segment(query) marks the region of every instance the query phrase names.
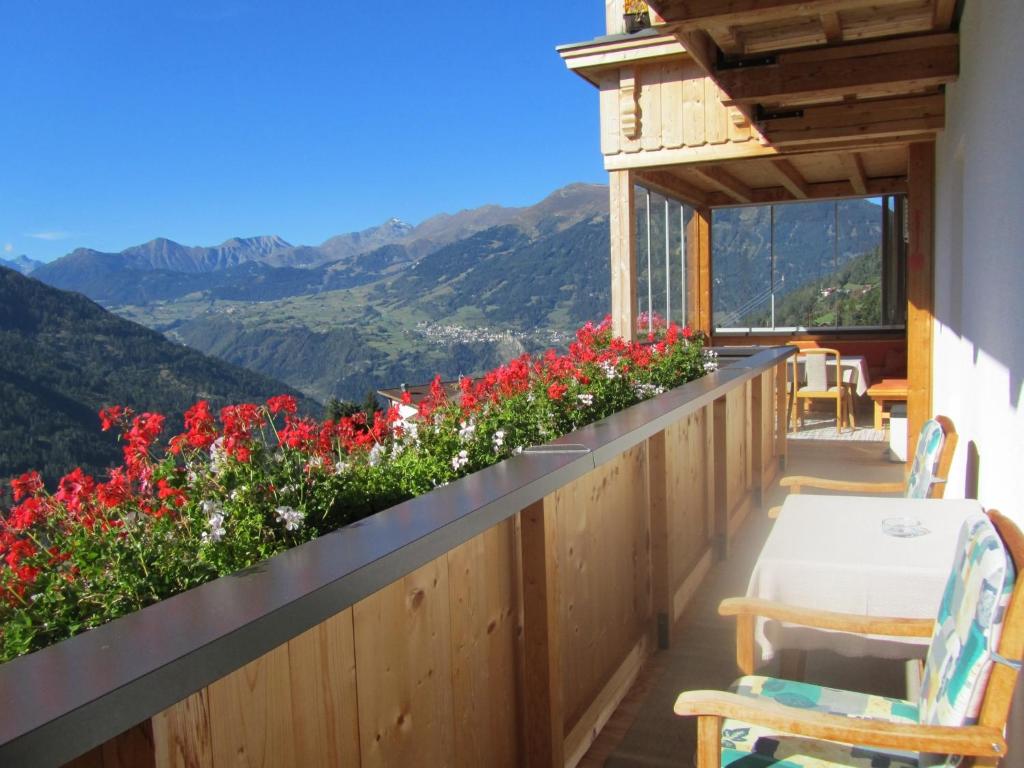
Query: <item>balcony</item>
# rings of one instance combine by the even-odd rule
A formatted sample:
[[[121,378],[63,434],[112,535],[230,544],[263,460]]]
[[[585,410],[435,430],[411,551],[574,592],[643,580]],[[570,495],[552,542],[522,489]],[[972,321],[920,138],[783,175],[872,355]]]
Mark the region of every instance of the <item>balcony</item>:
[[[731,350],[719,371],[568,435],[536,453],[528,452],[267,561],[0,667],[7,715],[0,729],[0,753],[5,764],[154,765],[249,765],[379,764],[556,765],[578,762],[656,647],[671,642],[671,628],[696,594],[713,563],[728,556],[735,536],[784,460],[785,364],[793,349]]]

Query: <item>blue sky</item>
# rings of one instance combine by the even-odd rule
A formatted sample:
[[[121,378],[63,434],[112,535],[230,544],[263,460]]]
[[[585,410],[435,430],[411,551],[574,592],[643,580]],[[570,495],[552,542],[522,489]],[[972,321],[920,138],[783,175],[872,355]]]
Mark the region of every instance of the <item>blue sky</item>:
[[[571,181],[606,181],[599,151],[596,91],[563,67],[554,45],[585,40],[603,33],[603,3],[593,0],[560,2],[384,3],[213,0],[168,2],[49,0],[35,3],[4,2],[0,35],[0,257],[21,254],[48,261],[81,246],[113,251],[163,235],[187,244],[212,245],[233,236],[277,234],[294,243],[314,244],[339,233],[372,226],[394,215],[414,224],[435,213],[492,203],[524,205]]]

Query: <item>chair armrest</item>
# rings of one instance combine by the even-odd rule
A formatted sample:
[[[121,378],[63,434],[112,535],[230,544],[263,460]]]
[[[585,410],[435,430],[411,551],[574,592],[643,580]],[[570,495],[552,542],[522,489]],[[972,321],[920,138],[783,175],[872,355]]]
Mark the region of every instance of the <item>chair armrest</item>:
[[[751,698],[720,691],[688,691],[679,695],[674,706],[676,715],[735,719],[796,735],[873,747],[888,747],[932,753],[972,756],[1001,757],[1006,753],[1006,743],[999,729],[983,726],[933,726],[862,719],[785,706],[772,701]]]
[[[836,480],[806,476],[787,476],[780,479],[780,486],[790,488],[793,493],[799,493],[803,487],[815,488],[823,490],[856,492],[857,493],[899,493],[905,491],[907,485],[903,482],[861,482]]]
[[[756,598],[738,597],[724,599],[719,606],[719,614],[723,616],[757,616],[809,627],[861,634],[882,635],[896,637],[930,637],[934,629],[934,620],[930,619],[869,616],[804,608]]]

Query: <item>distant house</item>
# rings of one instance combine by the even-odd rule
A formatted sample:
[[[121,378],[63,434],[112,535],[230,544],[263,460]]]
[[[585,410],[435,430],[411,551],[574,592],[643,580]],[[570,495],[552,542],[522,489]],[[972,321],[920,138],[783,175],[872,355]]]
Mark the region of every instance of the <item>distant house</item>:
[[[419,414],[419,404],[430,394],[431,384],[408,385],[403,384],[398,387],[378,390],[377,394],[397,406],[402,420],[406,421]],[[442,382],[446,395],[449,400],[457,402],[461,399],[461,389],[459,380]]]

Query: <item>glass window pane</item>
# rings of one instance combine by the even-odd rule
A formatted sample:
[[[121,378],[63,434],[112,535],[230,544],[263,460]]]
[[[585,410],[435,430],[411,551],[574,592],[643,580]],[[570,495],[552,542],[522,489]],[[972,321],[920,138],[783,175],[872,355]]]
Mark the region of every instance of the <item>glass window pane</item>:
[[[775,327],[818,327],[835,325],[835,301],[832,279],[835,269],[835,210],[833,202],[775,206],[774,253]]]
[[[771,320],[771,210],[769,205],[713,210],[712,263],[713,324],[716,328],[743,327],[767,327]]]
[[[650,281],[653,291],[653,299],[651,311],[650,326],[659,327],[665,323],[666,299],[666,275],[667,269],[665,252],[666,236],[666,197],[652,192],[650,196],[650,218],[651,222],[650,235],[651,252],[650,267]]]
[[[882,324],[882,199],[840,200],[837,204],[838,233],[836,289],[836,303],[837,323],[841,326],[877,326]]]
[[[636,251],[638,279],[638,312],[641,319],[646,318],[651,309],[654,293],[650,278],[649,257],[650,238],[648,212],[648,191],[640,186],[635,188],[635,200],[637,224],[636,229],[637,246]]]

